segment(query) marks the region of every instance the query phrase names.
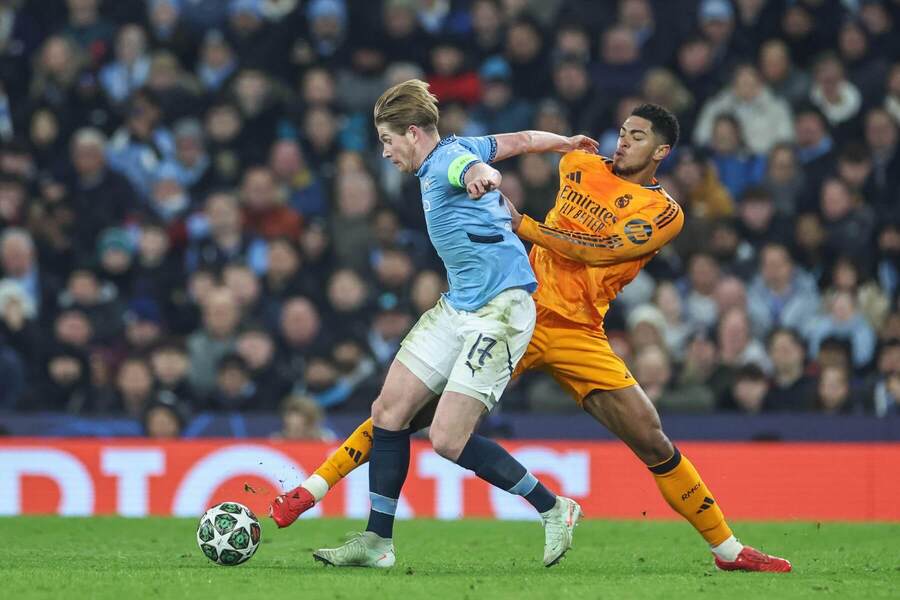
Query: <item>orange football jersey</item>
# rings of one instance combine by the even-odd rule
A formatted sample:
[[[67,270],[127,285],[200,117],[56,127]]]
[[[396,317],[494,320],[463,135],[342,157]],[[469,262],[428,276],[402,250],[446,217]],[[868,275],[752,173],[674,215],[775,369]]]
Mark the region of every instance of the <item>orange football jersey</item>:
[[[652,185],[644,186],[624,180],[612,173],[612,160],[580,150],[564,154],[559,165],[560,185],[555,205],[542,224],[524,215],[517,234],[534,244],[530,257],[539,285],[534,297],[535,302],[574,322],[601,327],[610,302],[625,285],[634,279],[640,270],[660,249],[681,231],[684,217],[681,209],[655,180]]]

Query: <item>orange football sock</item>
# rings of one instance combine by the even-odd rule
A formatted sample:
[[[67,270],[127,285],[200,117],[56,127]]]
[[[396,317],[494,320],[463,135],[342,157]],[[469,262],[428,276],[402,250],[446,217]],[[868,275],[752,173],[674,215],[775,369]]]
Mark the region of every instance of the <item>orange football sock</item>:
[[[663,496],[669,505],[695,528],[711,546],[717,546],[731,537],[732,532],[712,494],[691,462],[676,447],[674,455],[666,461],[649,467]]]
[[[362,423],[342,444],[340,448],[336,450],[316,469],[315,473],[324,479],[330,488],[334,487],[340,480],[362,464],[366,463],[369,459],[373,443],[373,426],[371,418]]]

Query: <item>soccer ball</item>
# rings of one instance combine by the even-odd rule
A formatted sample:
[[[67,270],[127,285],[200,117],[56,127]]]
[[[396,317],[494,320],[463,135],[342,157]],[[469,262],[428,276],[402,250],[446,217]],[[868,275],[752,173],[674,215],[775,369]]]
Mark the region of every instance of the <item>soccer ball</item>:
[[[244,505],[234,502],[225,502],[207,510],[200,520],[197,532],[197,542],[204,555],[212,561],[220,565],[233,566],[246,562],[254,555],[259,545],[261,532],[258,520],[252,511]]]

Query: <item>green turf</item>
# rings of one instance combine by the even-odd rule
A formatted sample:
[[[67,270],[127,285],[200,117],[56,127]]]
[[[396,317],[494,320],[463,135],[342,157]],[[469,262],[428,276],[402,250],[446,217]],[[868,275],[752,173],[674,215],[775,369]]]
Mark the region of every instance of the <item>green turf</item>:
[[[739,523],[737,531],[747,541],[792,559],[796,571],[788,576],[716,572],[702,542],[685,523],[584,521],[577,530],[575,547],[560,565],[549,570],[541,567],[542,531],[538,524],[472,520],[456,522],[408,521],[397,524],[398,564],[390,571],[327,568],[311,560],[312,548],[337,544],[345,533],[363,526],[359,521],[331,520],[303,521],[286,530],[278,530],[268,521],[263,523],[263,545],[248,564],[231,568],[212,565],[194,543],[196,521],[180,519],[65,518],[35,517],[27,518],[0,518],[0,596],[11,599],[54,598],[125,599],[244,598],[323,600],[329,598],[376,600],[538,598],[727,598],[897,598],[900,587],[900,524]]]

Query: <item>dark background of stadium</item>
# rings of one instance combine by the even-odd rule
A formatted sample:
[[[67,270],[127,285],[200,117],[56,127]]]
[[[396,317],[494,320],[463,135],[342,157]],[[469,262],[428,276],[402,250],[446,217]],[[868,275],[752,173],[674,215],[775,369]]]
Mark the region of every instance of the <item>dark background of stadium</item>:
[[[403,334],[444,288],[444,275],[425,234],[417,183],[380,159],[370,108],[385,87],[411,77],[424,77],[441,100],[441,134],[479,135],[531,128],[592,135],[609,154],[624,116],[642,100],[663,104],[680,117],[683,141],[662,167],[659,179],[688,215],[684,231],[615,302],[605,325],[612,342],[681,438],[697,431],[689,415],[721,413],[723,436],[739,422],[825,429],[840,437],[841,424],[814,414],[843,415],[858,431],[896,438],[900,411],[900,221],[897,188],[900,178],[900,1],[894,0],[619,0],[394,0],[359,2],[336,0],[0,0],[0,419],[10,433],[125,433],[173,436],[202,432],[210,414],[240,420],[230,431],[324,440],[365,413]],[[488,427],[503,435],[535,435],[534,414],[577,412],[574,403],[546,376],[531,373],[510,387]],[[539,220],[555,200],[557,156],[529,156],[500,164],[505,194]],[[557,437],[566,435],[568,419],[548,418]]]

